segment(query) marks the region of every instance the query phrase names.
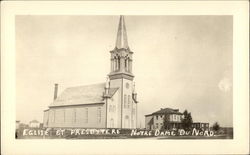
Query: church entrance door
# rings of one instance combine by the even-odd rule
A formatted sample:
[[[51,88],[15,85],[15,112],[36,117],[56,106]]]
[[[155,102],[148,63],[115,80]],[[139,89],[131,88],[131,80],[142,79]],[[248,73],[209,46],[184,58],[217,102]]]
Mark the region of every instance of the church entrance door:
[[[129,116],[125,116],[125,121],[124,128],[130,128],[130,123]]]

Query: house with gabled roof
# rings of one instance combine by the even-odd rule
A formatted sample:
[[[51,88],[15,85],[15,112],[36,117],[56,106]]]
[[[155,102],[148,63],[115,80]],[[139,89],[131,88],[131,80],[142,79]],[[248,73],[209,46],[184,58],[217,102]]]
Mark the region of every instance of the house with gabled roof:
[[[50,127],[54,128],[69,127],[92,128],[136,128],[137,124],[137,94],[135,90],[135,83],[133,82],[134,76],[132,72],[132,57],[133,53],[128,46],[127,34],[125,24],[124,16],[120,16],[116,41],[115,48],[110,52],[111,56],[111,70],[107,78],[106,82],[102,83],[82,86],[71,87],[66,89],[57,97],[58,88],[58,84],[55,84],[54,91],[54,100],[48,107],[48,109],[44,110],[44,127]]]
[[[183,126],[182,119],[184,118],[184,114],[180,112],[179,113],[179,109],[165,108],[161,108],[161,109],[151,114],[145,115],[145,126],[147,130],[151,130],[160,129],[158,130],[165,129],[178,129],[183,128]],[[201,122],[192,122],[191,127],[192,128],[200,129],[205,130],[209,129],[209,123]],[[167,124],[164,124],[165,123]]]
[[[161,108],[161,109],[151,114],[145,115],[145,123],[146,129],[150,130],[155,129],[162,129],[162,128],[164,124],[164,120],[166,119],[168,123],[169,128],[176,128],[181,127],[181,120],[183,115],[180,111],[179,113],[179,109],[165,108]]]

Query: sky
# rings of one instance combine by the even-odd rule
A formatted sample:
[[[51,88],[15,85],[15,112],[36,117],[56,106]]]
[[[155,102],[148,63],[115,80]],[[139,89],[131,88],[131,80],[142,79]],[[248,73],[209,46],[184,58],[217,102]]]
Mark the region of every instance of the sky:
[[[133,73],[135,76],[136,89],[138,94],[138,127],[144,127],[144,115],[153,113],[161,108],[171,108],[178,109],[182,112],[186,109],[191,112],[194,122],[209,122],[211,126],[216,120],[222,126],[233,127],[233,104],[232,97],[233,93],[232,84],[232,63],[233,20],[232,16],[125,16],[125,20],[129,47],[134,52],[133,59]],[[67,87],[105,82],[107,74],[110,72],[110,51],[114,49],[119,20],[119,16],[55,16],[21,15],[16,17],[16,119],[26,123],[34,119],[42,122],[43,118],[43,112],[53,100],[54,83],[59,83],[59,94]]]

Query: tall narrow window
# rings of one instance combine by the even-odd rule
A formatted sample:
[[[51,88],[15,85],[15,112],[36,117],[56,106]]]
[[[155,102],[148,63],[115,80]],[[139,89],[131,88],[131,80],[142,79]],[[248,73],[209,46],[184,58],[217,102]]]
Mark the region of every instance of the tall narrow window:
[[[131,62],[128,58],[128,72],[131,72]]]
[[[118,57],[118,70],[120,70],[120,57]]]
[[[112,112],[112,105],[109,105],[109,112]]]
[[[125,71],[127,68],[127,58],[125,58]]]
[[[126,61],[127,67],[126,65],[126,70],[128,73],[129,69],[129,58],[127,58]]]
[[[88,123],[88,108],[85,108],[85,113],[84,122],[87,123]]]
[[[114,69],[114,59],[111,59],[111,70],[113,73]]]
[[[117,71],[119,66],[118,65],[118,58],[116,58],[116,71]]]
[[[73,122],[76,122],[76,109],[73,109]]]
[[[64,123],[65,121],[65,109],[63,109],[63,113]]]
[[[124,98],[124,108],[128,107],[127,106],[127,95],[125,93]]]
[[[126,56],[125,61],[125,71],[128,71],[128,58]]]
[[[118,67],[117,64],[117,59],[118,58],[114,57],[114,70],[116,71]]]
[[[97,118],[98,120],[97,119],[98,123],[101,123],[101,108],[99,108],[101,107],[97,108]]]
[[[130,108],[130,101],[131,103],[130,95],[128,95],[128,101],[127,108]]]

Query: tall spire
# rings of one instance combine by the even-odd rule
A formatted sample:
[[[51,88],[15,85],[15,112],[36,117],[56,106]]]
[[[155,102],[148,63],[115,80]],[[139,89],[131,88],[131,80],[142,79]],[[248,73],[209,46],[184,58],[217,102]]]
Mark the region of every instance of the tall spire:
[[[127,49],[128,47],[127,34],[125,24],[124,17],[122,14],[120,17],[118,29],[117,36],[116,44],[116,48],[120,49],[123,48]]]

